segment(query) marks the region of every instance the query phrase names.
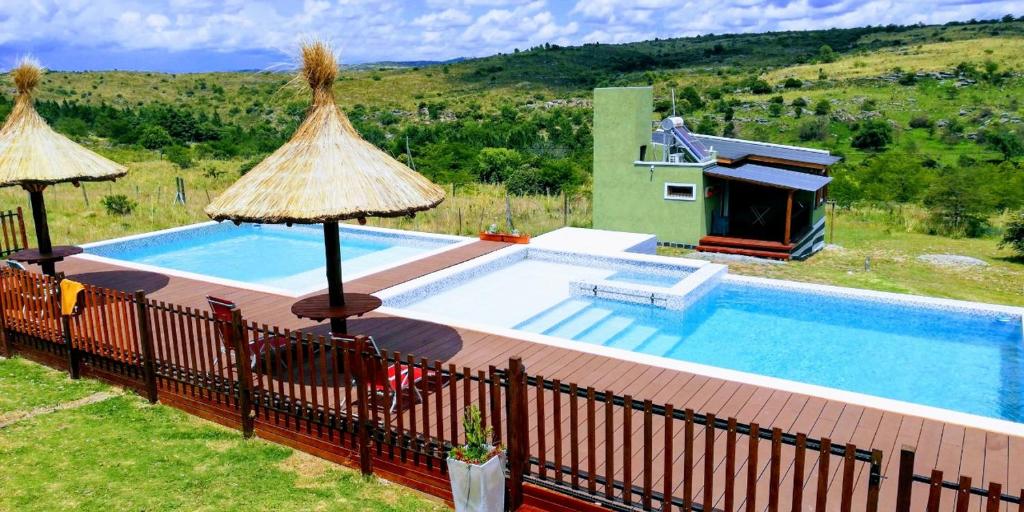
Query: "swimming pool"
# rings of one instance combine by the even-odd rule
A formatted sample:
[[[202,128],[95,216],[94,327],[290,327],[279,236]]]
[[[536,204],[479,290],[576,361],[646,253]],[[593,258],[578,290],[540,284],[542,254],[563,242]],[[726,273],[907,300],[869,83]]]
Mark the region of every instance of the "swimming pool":
[[[475,268],[468,267],[420,283],[419,288],[407,284],[386,295],[385,305],[408,312],[565,340],[562,346],[592,347],[695,364],[1003,420],[1024,423],[1024,339],[1020,309],[724,275],[707,282],[700,294],[675,306],[659,299],[662,293],[670,298],[676,289],[690,295],[698,287],[684,285],[707,271],[707,264],[685,273],[665,266],[667,258],[623,256],[623,261],[606,260],[604,266],[569,253],[560,257],[546,251],[520,250]]]
[[[293,226],[220,223],[204,223],[195,225],[93,244],[85,246],[87,257],[106,259],[115,264],[208,280],[282,294],[296,296],[326,288],[322,226],[316,225]],[[465,238],[347,225],[341,225],[343,276],[346,281],[451,248],[455,244],[465,242]]]

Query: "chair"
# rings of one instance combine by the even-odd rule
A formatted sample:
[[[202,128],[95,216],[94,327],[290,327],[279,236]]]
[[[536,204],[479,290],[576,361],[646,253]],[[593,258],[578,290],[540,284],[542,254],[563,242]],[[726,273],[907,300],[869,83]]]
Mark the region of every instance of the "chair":
[[[233,312],[237,309],[237,305],[231,301],[211,296],[207,296],[207,300],[217,321],[217,333],[221,346],[221,354],[228,356],[235,351],[235,344],[234,333],[232,328]],[[255,369],[257,363],[267,350],[272,351],[279,360],[282,367],[286,367],[286,363],[277,353],[280,349],[289,347],[291,343],[290,338],[283,336],[270,336],[248,341],[250,355],[250,368]],[[219,354],[212,362],[216,368],[220,358]]]
[[[370,372],[372,380],[367,383],[371,391],[386,399],[390,396],[391,400],[390,410],[394,412],[397,407],[397,403],[399,384],[401,389],[408,390],[418,403],[422,401],[422,396],[417,386],[424,378],[426,371],[422,368],[407,365],[403,367],[399,362],[388,364],[387,359],[380,350],[373,337],[368,336],[367,339],[370,346],[381,362],[381,366],[378,371]],[[337,336],[331,333],[331,339],[335,341],[354,342],[354,338],[343,336]],[[387,364],[387,372],[380,371]]]

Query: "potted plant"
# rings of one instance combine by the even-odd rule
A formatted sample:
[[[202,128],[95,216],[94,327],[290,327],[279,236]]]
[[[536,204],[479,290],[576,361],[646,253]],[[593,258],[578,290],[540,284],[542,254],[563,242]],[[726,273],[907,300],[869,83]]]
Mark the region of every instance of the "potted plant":
[[[479,408],[475,405],[470,405],[465,411],[463,420],[466,440],[466,444],[452,448],[447,460],[454,504],[457,512],[488,512],[504,510],[505,482],[505,459],[503,449],[499,446],[491,445],[489,441],[492,434],[492,428],[482,426]]]

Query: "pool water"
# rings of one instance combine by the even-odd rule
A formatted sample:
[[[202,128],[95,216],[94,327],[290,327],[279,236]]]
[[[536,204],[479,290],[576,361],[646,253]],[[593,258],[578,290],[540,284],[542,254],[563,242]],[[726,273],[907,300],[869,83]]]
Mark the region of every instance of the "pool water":
[[[326,286],[323,233],[319,226],[280,226],[221,223],[178,232],[88,248],[86,252],[120,260],[297,292]],[[343,275],[345,279],[371,272],[451,244],[455,240],[399,236],[341,227]]]
[[[1024,422],[1024,349],[1020,317],[980,315],[730,283],[723,283],[687,309],[676,311],[597,298],[570,298],[514,326],[518,329],[654,355],[1003,419]]]
[[[513,329],[629,351],[1024,423],[1024,341],[1020,313],[931,307],[898,300],[888,302],[849,294],[837,295],[729,278],[710,282],[677,310],[633,301],[611,294],[597,297],[579,293],[573,282],[617,281],[627,288],[632,284],[668,288],[688,276],[698,276],[700,272],[668,269],[657,263],[649,272],[640,265],[602,265],[580,259],[570,252],[561,257],[529,250],[521,257],[469,269],[386,299],[386,304],[424,316]]]

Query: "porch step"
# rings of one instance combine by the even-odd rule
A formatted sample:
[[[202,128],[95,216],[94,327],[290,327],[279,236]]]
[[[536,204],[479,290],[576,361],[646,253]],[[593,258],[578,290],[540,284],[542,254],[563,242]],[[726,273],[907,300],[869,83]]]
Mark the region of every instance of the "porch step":
[[[785,252],[790,252],[795,248],[795,244],[783,244],[779,242],[762,240],[719,236],[705,236],[699,240],[699,245],[707,247],[712,246],[749,249],[755,250]]]
[[[766,250],[758,250],[734,247],[714,246],[698,245],[695,249],[700,252],[718,253],[727,254],[748,256],[771,259],[784,260],[788,260],[792,257],[789,252],[785,252]]]

